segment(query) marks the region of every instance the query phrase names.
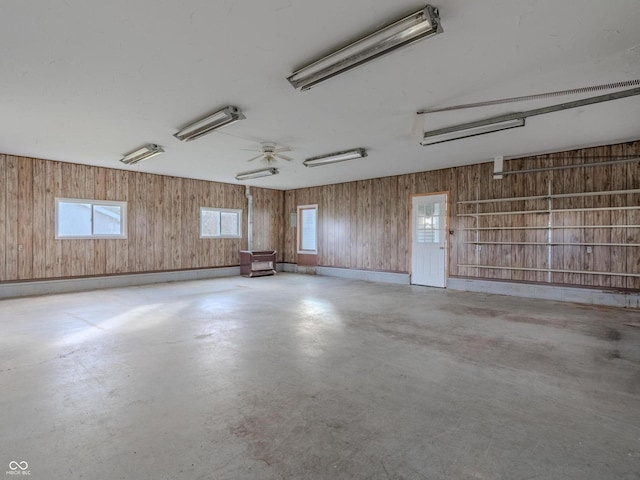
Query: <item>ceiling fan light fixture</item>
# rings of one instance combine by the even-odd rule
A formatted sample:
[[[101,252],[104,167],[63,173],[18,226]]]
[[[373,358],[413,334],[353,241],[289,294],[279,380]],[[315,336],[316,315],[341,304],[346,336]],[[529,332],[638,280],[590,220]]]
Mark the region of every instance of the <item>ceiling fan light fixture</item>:
[[[344,151],[309,158],[303,161],[303,165],[307,167],[315,167],[340,162],[366,157],[368,155],[366,149],[362,148],[355,149]]]
[[[191,123],[173,135],[181,141],[190,141],[212,132],[216,129],[246,118],[242,112],[238,107],[229,105],[214,113]]]
[[[135,164],[142,161],[164,152],[164,149],[160,146],[156,144],[148,144],[127,154],[119,161],[125,164],[130,165]]]
[[[237,181],[246,180],[258,178],[275,175],[279,173],[279,169],[272,167],[260,169],[238,173],[235,177]]]
[[[297,70],[287,78],[293,87],[299,90],[307,90],[319,83],[339,74],[366,63],[392,51],[437,34],[443,32],[439,16],[438,10],[430,5],[426,5],[423,9],[417,11],[361,38],[354,42]]]
[[[500,131],[513,128],[521,127],[525,126],[525,117],[491,123],[463,128],[465,125],[451,127],[425,132],[421,145],[425,146],[481,135]]]

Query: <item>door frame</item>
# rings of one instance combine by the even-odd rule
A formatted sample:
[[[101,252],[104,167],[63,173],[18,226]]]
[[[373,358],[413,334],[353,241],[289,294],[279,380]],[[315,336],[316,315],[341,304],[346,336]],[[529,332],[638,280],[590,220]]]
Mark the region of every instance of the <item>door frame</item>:
[[[438,191],[440,192],[418,193],[410,194],[409,199],[409,246],[408,250],[409,254],[408,259],[408,268],[410,279],[410,284],[413,285],[412,281],[413,253],[413,224],[414,220],[413,215],[413,199],[416,197],[421,197],[437,195],[445,195],[447,208],[445,219],[445,284],[444,289],[446,287],[449,276],[450,254],[450,191]]]

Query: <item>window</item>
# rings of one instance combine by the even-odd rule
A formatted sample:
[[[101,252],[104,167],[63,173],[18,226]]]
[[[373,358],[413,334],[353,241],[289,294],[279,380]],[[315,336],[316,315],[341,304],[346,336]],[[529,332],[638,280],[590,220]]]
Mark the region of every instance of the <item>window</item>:
[[[202,207],[200,210],[200,238],[242,238],[242,210],[238,209],[227,209]]]
[[[440,203],[435,203],[431,204],[419,204],[418,206],[416,232],[417,234],[417,243],[432,243],[439,244],[441,241],[441,224],[444,225],[441,221],[442,216]]]
[[[304,206],[298,206],[298,253],[309,254],[313,254],[317,253],[317,205],[306,205]]]
[[[114,238],[126,238],[126,216],[127,202],[103,201],[76,199],[56,198],[56,239]]]

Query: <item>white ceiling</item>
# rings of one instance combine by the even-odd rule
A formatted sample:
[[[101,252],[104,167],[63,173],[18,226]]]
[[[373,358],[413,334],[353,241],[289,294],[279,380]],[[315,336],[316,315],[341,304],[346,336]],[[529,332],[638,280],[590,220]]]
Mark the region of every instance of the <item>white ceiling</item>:
[[[100,166],[233,183],[237,172],[261,167],[260,161],[246,162],[253,154],[240,149],[259,148],[259,141],[272,141],[292,147],[293,162],[278,161],[279,175],[250,181],[249,185],[286,189],[428,170],[480,162],[499,154],[509,157],[631,140],[640,138],[640,96],[529,118],[526,127],[427,147],[420,146],[415,135],[414,113],[420,109],[580,87],[640,78],[640,0],[433,0],[439,9],[444,33],[417,43],[300,93],[285,79],[296,68],[376,27],[424,7],[424,3],[408,0],[328,0],[320,1],[266,0],[246,2],[235,0],[188,0],[159,2],[152,0],[3,1],[0,23],[0,152]],[[239,106],[248,118],[192,142],[182,143],[172,136],[182,125],[228,104]],[[495,115],[574,100],[581,97],[568,97],[423,116],[426,131]],[[304,168],[304,158],[357,147],[368,148],[368,158],[316,168]],[[146,143],[159,143],[167,152],[129,168],[117,161],[126,153]]]

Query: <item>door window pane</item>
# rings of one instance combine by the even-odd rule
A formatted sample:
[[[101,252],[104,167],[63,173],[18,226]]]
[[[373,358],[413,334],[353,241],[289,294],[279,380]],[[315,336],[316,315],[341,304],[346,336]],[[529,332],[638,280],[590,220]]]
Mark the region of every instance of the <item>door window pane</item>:
[[[422,203],[417,205],[416,228],[416,239],[417,243],[435,243],[437,244],[441,242],[442,229],[441,225],[444,225],[444,219],[441,218],[442,205],[440,203],[426,204]]]

